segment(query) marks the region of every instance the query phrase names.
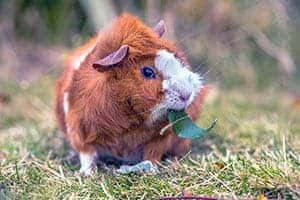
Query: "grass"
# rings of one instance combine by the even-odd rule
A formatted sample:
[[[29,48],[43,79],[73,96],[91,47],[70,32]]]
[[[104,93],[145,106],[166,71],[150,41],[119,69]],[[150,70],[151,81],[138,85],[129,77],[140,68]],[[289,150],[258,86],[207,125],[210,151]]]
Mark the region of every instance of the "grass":
[[[31,85],[0,82],[0,92],[5,91],[10,97],[8,102],[0,105],[0,199],[157,199],[163,196],[179,196],[183,189],[197,195],[224,198],[256,198],[260,193],[269,198],[300,199],[300,119],[299,110],[291,105],[291,98],[283,92],[269,89],[259,92],[245,89],[217,90],[211,93],[204,107],[200,124],[205,127],[215,118],[219,119],[218,124],[211,134],[199,140],[194,141],[192,151],[180,160],[162,162],[160,166],[160,173],[152,175],[140,174],[118,175],[113,171],[101,166],[98,173],[94,177],[88,178],[75,177],[73,172],[79,168],[79,164],[72,164],[68,159],[68,147],[57,130],[53,117],[53,80],[47,76]]]

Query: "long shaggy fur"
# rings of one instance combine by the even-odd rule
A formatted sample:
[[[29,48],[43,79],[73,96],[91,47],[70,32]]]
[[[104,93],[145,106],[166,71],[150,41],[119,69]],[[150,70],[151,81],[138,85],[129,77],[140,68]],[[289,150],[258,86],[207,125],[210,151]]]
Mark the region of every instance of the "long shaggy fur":
[[[154,123],[149,123],[152,108],[161,102],[164,96],[161,83],[163,78],[160,74],[155,80],[146,80],[140,75],[141,66],[154,66],[154,59],[158,50],[165,49],[173,53],[183,62],[187,62],[182,53],[173,43],[161,38],[150,28],[146,26],[135,17],[125,14],[115,20],[112,25],[92,39],[87,43],[73,52],[67,60],[63,74],[57,83],[56,92],[56,116],[60,129],[64,132],[72,147],[78,152],[90,153],[95,151],[102,152],[109,152],[116,157],[127,158],[133,157],[142,150],[143,154],[143,160],[160,161],[163,155],[168,154],[175,156],[180,156],[190,148],[190,140],[180,139],[174,135],[170,129],[163,135],[159,135],[160,130],[169,123],[166,117]],[[94,62],[119,49],[123,45],[129,45],[129,53],[123,61],[102,72],[97,72],[92,66]],[[197,120],[204,95],[201,91],[187,110],[193,119]],[[64,93],[68,93],[68,113],[64,112]],[[75,66],[79,58],[83,60],[79,66]]]

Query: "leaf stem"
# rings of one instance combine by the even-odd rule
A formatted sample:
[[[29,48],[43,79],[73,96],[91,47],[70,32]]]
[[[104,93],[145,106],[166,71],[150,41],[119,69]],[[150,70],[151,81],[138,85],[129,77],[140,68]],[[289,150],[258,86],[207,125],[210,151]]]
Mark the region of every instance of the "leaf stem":
[[[215,121],[211,122],[213,123],[205,130],[209,132],[216,124],[217,124],[218,120],[217,118],[213,120]]]
[[[174,124],[178,122],[187,118],[188,118],[187,114],[186,116],[179,118],[172,122],[168,124],[164,127],[161,129],[160,134],[161,135],[163,135],[165,131],[169,128]]]

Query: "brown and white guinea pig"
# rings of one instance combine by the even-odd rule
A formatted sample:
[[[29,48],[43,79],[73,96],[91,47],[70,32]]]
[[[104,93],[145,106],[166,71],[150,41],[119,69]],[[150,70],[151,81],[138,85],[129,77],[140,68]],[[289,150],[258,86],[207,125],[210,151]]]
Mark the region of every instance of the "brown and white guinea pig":
[[[163,21],[157,24],[154,29],[148,27],[135,17],[124,14],[113,21],[112,25],[84,45],[73,52],[67,60],[62,77],[58,80],[56,90],[56,116],[60,129],[64,132],[72,147],[79,155],[81,166],[80,172],[86,175],[90,175],[95,167],[96,158],[100,155],[108,154],[129,161],[136,158],[136,154],[141,154],[141,158],[133,162],[149,160],[155,165],[164,155],[180,156],[189,150],[191,140],[182,139],[173,134],[171,128],[161,136],[159,131],[169,123],[166,114],[168,109],[177,110],[185,109],[194,121],[199,115],[202,100],[206,90],[203,86],[201,76],[192,72],[181,50],[176,47],[173,43],[160,37],[166,31]]]

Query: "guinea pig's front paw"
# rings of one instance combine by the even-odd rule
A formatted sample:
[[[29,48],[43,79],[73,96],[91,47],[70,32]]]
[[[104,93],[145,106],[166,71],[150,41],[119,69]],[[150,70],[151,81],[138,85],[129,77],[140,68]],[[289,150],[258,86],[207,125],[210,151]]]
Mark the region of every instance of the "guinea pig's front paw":
[[[88,177],[93,175],[97,168],[97,166],[95,161],[96,155],[97,157],[96,153],[86,153],[80,152],[79,155],[81,167],[79,171],[80,172],[75,173],[75,175],[78,175]]]
[[[150,173],[158,173],[159,171],[157,165],[152,163],[151,161],[147,160],[146,160],[134,165],[130,166],[126,165],[122,165],[117,171],[118,173],[123,174],[135,173],[139,172]]]
[[[97,166],[93,164],[94,165],[87,166],[89,167],[83,166],[79,169],[81,170],[75,172],[75,176],[79,176],[90,177],[94,175],[96,171],[97,167]]]

